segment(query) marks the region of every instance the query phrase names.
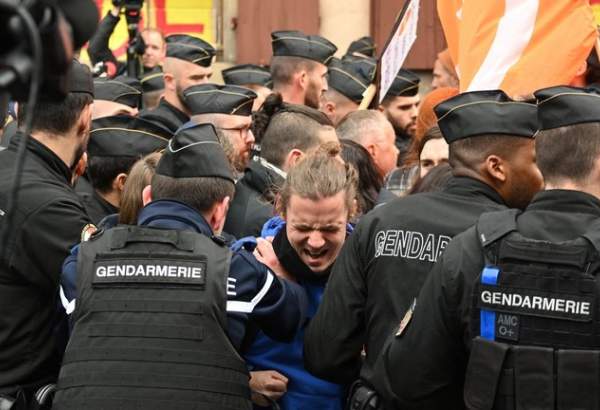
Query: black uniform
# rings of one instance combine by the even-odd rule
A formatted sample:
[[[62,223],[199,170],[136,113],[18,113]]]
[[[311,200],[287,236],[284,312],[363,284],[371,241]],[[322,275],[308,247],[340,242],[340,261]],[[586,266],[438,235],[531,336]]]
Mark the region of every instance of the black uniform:
[[[92,192],[78,192],[78,195],[84,207],[92,222],[97,226],[106,216],[116,214],[120,211],[118,208],[111,204],[99,195],[97,191],[92,188]]]
[[[81,247],[80,264],[81,274],[78,281],[79,297],[74,315],[76,323],[62,367],[54,409],[80,408],[173,408],[250,409],[247,368],[222,329],[226,326],[227,284],[231,253],[222,243],[216,243],[208,237],[194,232],[176,231],[143,227],[117,227],[106,232],[98,239],[86,243]]]
[[[162,97],[157,107],[149,111],[145,110],[140,113],[139,117],[163,127],[169,130],[173,134],[184,124],[190,120],[189,116],[168,102]]]
[[[59,296],[58,287],[62,263],[69,253],[70,248],[79,242],[82,230],[89,220],[77,196],[70,185],[71,172],[65,163],[48,148],[31,137],[28,143],[18,202],[18,212],[13,214],[12,231],[6,244],[2,244],[5,254],[0,266],[0,376],[0,393],[9,392],[16,386],[39,386],[54,380],[58,373],[62,353],[53,335]],[[16,134],[8,148],[0,153],[0,206],[3,216],[6,211],[7,199],[11,188],[18,144],[22,135]]]
[[[485,263],[479,231],[474,227],[459,235],[450,243],[441,260],[433,269],[419,296],[411,319],[407,318],[399,337],[393,337],[385,347],[375,373],[375,388],[387,399],[389,408],[415,409],[432,408],[462,409],[465,372],[475,330],[479,329],[479,311],[473,308],[476,292]],[[523,214],[518,217],[516,227],[523,237],[556,243],[573,240],[583,235],[600,216],[600,200],[582,192],[562,190],[551,190],[538,194]],[[535,360],[521,360],[520,369],[524,376],[533,369],[538,372],[539,377],[521,378],[517,371],[510,382],[488,379],[485,372],[491,367],[502,369],[502,362],[495,364],[492,356],[478,363],[481,367],[473,375],[481,379],[481,385],[493,388],[497,385],[499,395],[515,393],[514,388],[523,396],[533,392],[539,407],[522,408],[597,408],[597,386],[592,393],[586,390],[591,380],[595,387],[598,373],[588,372],[597,365],[597,359],[581,356],[588,364],[578,362],[571,373],[563,373],[567,382],[573,383],[573,376],[579,374],[579,379],[569,388],[582,389],[580,398],[591,401],[578,407],[574,400],[565,407],[554,407],[555,393],[545,389],[547,377],[546,368],[552,373],[552,348],[549,356],[540,361],[535,350],[529,350]],[[537,335],[546,343],[559,342],[559,346],[593,342],[598,348],[597,335],[590,337],[579,331],[583,322],[561,321],[544,318],[544,312],[538,312],[540,318],[533,322],[539,327]],[[567,286],[563,291],[565,298],[583,291],[593,289],[593,277],[589,274],[585,283],[577,283],[574,277],[567,277],[568,267],[563,265],[559,274],[563,281],[550,279],[554,273],[545,272],[549,281],[528,281],[540,290],[550,286]],[[516,325],[511,316],[507,322],[511,340],[503,341],[516,344],[537,334],[528,332],[524,315]],[[527,270],[532,274],[541,271],[532,264]],[[488,390],[487,400],[494,400],[494,390]],[[550,323],[555,332],[540,329]],[[545,256],[549,266],[557,260]],[[512,277],[515,285],[524,275]],[[565,257],[566,253],[554,252],[558,258]],[[530,260],[535,260],[536,254],[529,251]],[[536,386],[531,383],[537,379],[542,382]],[[523,403],[531,399],[531,395],[523,399]],[[519,368],[519,361],[515,358],[515,366]]]
[[[283,182],[283,177],[274,171],[266,167],[257,161],[252,161],[246,170],[243,177],[237,182],[235,195],[230,205],[224,229],[228,233],[238,238],[249,236],[259,237],[264,223],[274,215],[273,200],[273,192],[274,188],[281,186]]]
[[[433,265],[452,237],[470,227],[482,212],[505,208],[499,194],[486,184],[470,178],[460,177],[452,180],[447,188],[439,192],[420,194],[394,200],[374,210],[363,217],[345,244],[335,264],[318,311],[308,327],[305,339],[305,360],[307,368],[317,376],[338,383],[348,383],[357,378],[361,365],[360,354],[364,345],[367,355],[361,374],[366,380],[370,379],[373,366],[387,336],[398,323],[418,293]]]

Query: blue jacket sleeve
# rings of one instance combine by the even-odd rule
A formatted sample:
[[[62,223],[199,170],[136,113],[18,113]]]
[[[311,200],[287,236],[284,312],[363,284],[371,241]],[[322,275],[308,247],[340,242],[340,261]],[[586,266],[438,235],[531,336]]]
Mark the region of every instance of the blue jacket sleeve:
[[[235,345],[239,347],[243,338],[248,321],[252,321],[266,334],[273,339],[286,342],[291,341],[304,323],[308,303],[304,289],[296,284],[279,278],[256,260],[252,254],[242,249],[233,255],[231,265],[227,292],[228,298],[227,309],[229,321],[228,327],[229,335]]]

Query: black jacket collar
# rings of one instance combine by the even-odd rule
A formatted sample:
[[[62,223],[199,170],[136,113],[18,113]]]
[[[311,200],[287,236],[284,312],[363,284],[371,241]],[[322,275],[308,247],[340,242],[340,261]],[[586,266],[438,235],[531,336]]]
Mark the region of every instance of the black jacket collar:
[[[536,195],[525,211],[548,211],[572,213],[589,214],[600,217],[600,199],[586,193],[580,191],[570,190],[554,189],[540,192]]]
[[[443,192],[464,197],[479,197],[484,196],[496,203],[506,205],[500,194],[490,186],[483,182],[469,177],[452,177]]]
[[[177,120],[183,124],[189,121],[189,116],[170,103],[163,97],[160,101],[159,106],[161,108],[167,111],[173,115]]]
[[[37,161],[42,163],[61,178],[69,185],[71,185],[72,173],[68,166],[51,150],[43,144],[30,136],[27,141],[27,151],[26,156],[28,155]],[[23,137],[22,133],[18,132],[11,140],[8,150],[17,152],[19,144]]]

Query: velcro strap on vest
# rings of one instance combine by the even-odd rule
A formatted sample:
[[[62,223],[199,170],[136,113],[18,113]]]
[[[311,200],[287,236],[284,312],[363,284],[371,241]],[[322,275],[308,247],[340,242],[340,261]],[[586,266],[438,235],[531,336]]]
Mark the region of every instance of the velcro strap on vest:
[[[151,338],[176,339],[191,340],[196,340],[200,341],[204,339],[204,332],[202,328],[189,326],[167,325],[162,324],[160,325],[149,326],[146,324],[136,324],[126,323],[122,324],[108,323],[97,323],[92,326],[89,331],[89,336],[96,337],[128,337]]]
[[[491,410],[493,407],[498,385],[500,380],[505,359],[510,346],[506,344],[490,341],[480,337],[476,337],[473,341],[466,374],[464,390],[464,398],[466,406],[470,410]]]
[[[108,374],[86,372],[58,378],[60,389],[97,386],[98,387],[116,387],[149,388],[201,391],[237,396],[250,397],[250,390],[248,382],[244,383],[238,383],[216,379],[211,379],[195,376],[184,376],[169,374],[145,374],[112,372]]]
[[[169,313],[178,313],[203,315],[203,308],[202,304],[196,301],[180,301],[164,300],[166,301],[156,300],[102,300],[96,299],[90,303],[89,311],[94,312],[146,312]]]
[[[129,227],[114,230],[111,240],[111,249],[122,249],[129,243],[137,242],[148,243],[156,243],[169,244],[180,250],[192,252],[194,249],[194,241],[191,236],[183,232],[172,230],[159,230],[148,228]]]
[[[246,375],[247,371],[245,365],[242,361],[229,356],[213,352],[172,350],[162,348],[158,349],[148,348],[71,348],[66,351],[64,358],[63,364],[67,364],[82,361],[129,361],[155,363],[178,363],[208,366],[227,369],[236,371]]]
[[[599,364],[600,352],[596,351],[572,350],[559,350],[556,355],[557,363],[557,410],[569,410],[574,408],[589,409],[598,409],[600,404],[598,397],[599,392],[598,385],[598,378],[600,375],[600,368]]]
[[[554,389],[554,352],[552,348],[533,347],[525,346],[514,346],[515,383],[516,405],[516,410],[535,409],[554,409],[554,400],[555,396]]]

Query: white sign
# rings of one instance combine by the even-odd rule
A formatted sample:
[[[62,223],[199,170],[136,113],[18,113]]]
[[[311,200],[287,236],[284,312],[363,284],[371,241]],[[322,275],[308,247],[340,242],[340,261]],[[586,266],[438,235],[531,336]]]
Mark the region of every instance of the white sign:
[[[379,103],[383,100],[402,66],[417,36],[417,32],[419,9],[419,0],[411,0],[395,32],[381,58],[381,78],[379,94]]]

